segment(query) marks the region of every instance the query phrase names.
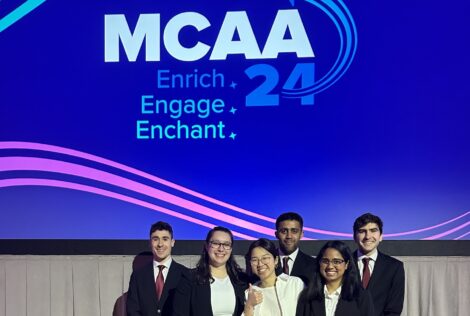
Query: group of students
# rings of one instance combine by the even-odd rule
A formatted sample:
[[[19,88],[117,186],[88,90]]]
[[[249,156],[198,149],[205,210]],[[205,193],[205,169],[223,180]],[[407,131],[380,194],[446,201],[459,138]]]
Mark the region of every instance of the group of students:
[[[383,224],[379,217],[369,213],[364,214],[356,219],[353,226],[354,236],[358,249],[353,253],[343,241],[327,241],[315,258],[306,254],[299,249],[299,242],[303,235],[303,219],[299,214],[290,212],[282,214],[277,218],[275,235],[278,240],[279,248],[270,240],[262,238],[252,242],[245,257],[246,263],[246,273],[242,270],[235,260],[232,251],[234,239],[231,230],[218,226],[208,232],[201,255],[195,269],[190,270],[172,259],[171,252],[175,242],[171,225],[164,222],[158,222],[152,225],[150,231],[150,245],[153,255],[153,263],[133,271],[131,276],[126,304],[127,316],[147,315],[180,316],[318,316],[367,316],[400,315],[403,309],[405,276],[403,262],[377,251],[377,247],[382,240]]]

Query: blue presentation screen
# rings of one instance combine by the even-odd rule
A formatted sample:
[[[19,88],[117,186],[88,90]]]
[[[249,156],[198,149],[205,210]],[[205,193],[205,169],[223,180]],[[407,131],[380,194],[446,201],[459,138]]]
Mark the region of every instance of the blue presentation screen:
[[[470,106],[468,1],[458,0],[449,5],[439,1],[363,1],[311,0],[89,1],[30,0],[0,2],[0,239],[146,239],[151,223],[162,220],[173,224],[176,239],[203,239],[208,229],[216,224],[229,227],[238,239],[273,238],[275,218],[283,212],[294,211],[303,215],[305,239],[351,239],[354,218],[369,211],[383,218],[386,239],[470,239]]]

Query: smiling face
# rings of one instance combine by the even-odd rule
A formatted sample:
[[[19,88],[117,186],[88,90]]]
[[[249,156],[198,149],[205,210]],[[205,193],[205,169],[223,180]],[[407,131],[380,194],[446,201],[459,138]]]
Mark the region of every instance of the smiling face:
[[[209,258],[209,264],[214,267],[220,267],[225,265],[229,259],[232,252],[232,243],[230,235],[228,233],[221,231],[214,231],[210,239],[208,244],[205,245]]]
[[[256,247],[252,249],[251,254],[250,261],[251,269],[254,274],[259,277],[262,282],[276,277],[275,268],[278,262],[278,257],[274,258],[272,254],[265,249],[261,247]]]
[[[335,283],[338,285],[341,285],[344,274],[348,267],[348,262],[345,262],[343,257],[339,251],[333,248],[327,248],[323,254],[322,258],[320,260],[320,273],[324,280],[327,285]]]
[[[376,223],[369,223],[364,226],[360,227],[354,234],[354,239],[360,250],[364,255],[368,255],[374,252],[377,247],[382,240],[382,235],[378,226]]]
[[[171,254],[171,250],[175,242],[172,238],[170,232],[166,230],[156,230],[151,234],[150,239],[150,244],[153,255],[155,261],[162,262],[166,260]]]
[[[279,245],[282,251],[285,255],[289,255],[295,251],[298,247],[300,239],[303,237],[303,232],[302,228],[300,224],[297,220],[286,220],[281,222],[280,222],[275,234],[277,239],[279,240]]]

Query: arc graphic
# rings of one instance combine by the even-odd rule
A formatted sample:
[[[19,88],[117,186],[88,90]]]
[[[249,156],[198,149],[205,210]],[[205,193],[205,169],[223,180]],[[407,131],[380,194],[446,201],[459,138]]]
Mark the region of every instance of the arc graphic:
[[[252,233],[246,233],[235,230],[235,236],[244,239],[253,239],[260,234],[270,237],[274,236],[273,224],[276,219],[235,206],[136,169],[101,157],[75,150],[51,145],[26,142],[0,142],[0,150],[23,150],[28,151],[28,156],[0,156],[0,172],[15,171],[15,176],[0,180],[0,188],[19,186],[43,186],[55,188],[76,190],[99,195],[123,201],[149,209],[170,215],[204,227],[211,227],[222,224],[232,225]],[[427,240],[438,239],[457,233],[462,233],[456,239],[461,239],[468,235],[468,227],[470,223],[470,212],[466,212],[458,216],[438,224],[410,231],[387,234],[383,237],[413,236],[426,232],[430,235],[421,239]],[[350,233],[329,231],[305,226],[305,239],[316,239],[319,235],[325,238],[352,238]],[[36,176],[38,171],[42,174],[52,174],[61,176],[60,180],[46,178],[30,177],[32,171]],[[140,182],[130,179],[130,175],[145,178]],[[157,205],[161,202],[171,205],[174,209]],[[151,180],[156,185],[152,186],[145,183],[144,179]],[[30,154],[41,151],[40,157],[32,157]],[[102,170],[95,167],[97,162],[107,170]],[[62,160],[56,159],[58,153],[63,155]],[[44,153],[51,154],[51,158],[44,158]],[[113,167],[113,172],[109,172],[109,167]],[[82,164],[75,161],[83,160]],[[86,163],[94,162],[93,166]],[[18,172],[23,176],[18,178]],[[70,158],[74,161],[65,161]],[[84,185],[83,181],[89,182]],[[150,198],[152,202],[146,201]]]
[[[282,89],[282,95],[287,98],[291,98],[320,93],[327,89],[339,80],[343,76],[350,66],[354,58],[357,48],[357,44],[358,40],[357,31],[354,20],[347,6],[340,0],[303,0],[316,7],[325,13],[333,23],[339,35],[340,46],[337,57],[333,65],[328,72],[312,85],[304,88],[292,89]]]

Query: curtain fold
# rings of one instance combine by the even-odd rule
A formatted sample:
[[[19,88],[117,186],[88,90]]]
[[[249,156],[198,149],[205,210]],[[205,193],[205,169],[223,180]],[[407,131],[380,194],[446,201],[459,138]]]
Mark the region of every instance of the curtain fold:
[[[0,316],[100,316],[104,315],[125,316],[125,302],[127,289],[134,260],[134,256],[103,256],[99,255],[77,256],[22,256],[0,255]],[[404,262],[406,277],[405,302],[402,316],[436,316],[449,315],[462,316],[467,315],[470,308],[470,257],[396,257]],[[175,260],[189,267],[194,267],[199,256],[173,256]],[[243,256],[236,256],[237,261],[244,266]]]

